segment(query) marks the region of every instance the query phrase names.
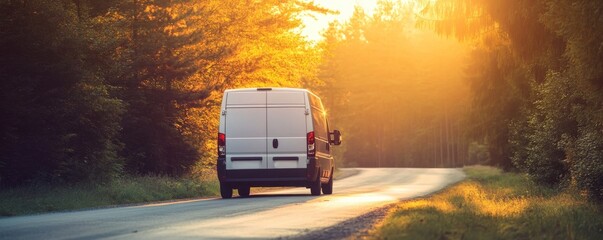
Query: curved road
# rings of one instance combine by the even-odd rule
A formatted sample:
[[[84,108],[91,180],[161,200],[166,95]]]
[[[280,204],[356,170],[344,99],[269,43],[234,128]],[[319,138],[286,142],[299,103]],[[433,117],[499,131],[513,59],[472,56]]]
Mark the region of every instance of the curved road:
[[[458,169],[431,169],[382,168],[378,169],[345,169],[341,171],[359,171],[354,175],[334,182],[334,195],[311,196],[309,189],[297,188],[254,194],[250,198],[216,199],[205,199],[127,207],[2,218],[0,220],[0,239],[88,239],[92,238],[129,239],[195,239],[272,238],[293,236],[335,225],[348,219],[356,217],[375,209],[400,200],[422,196],[439,190],[464,178],[463,172]]]

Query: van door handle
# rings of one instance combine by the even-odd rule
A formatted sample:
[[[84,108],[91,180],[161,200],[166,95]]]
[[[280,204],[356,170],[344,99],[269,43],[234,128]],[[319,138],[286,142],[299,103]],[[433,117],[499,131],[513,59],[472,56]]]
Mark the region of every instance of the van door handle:
[[[273,139],[272,146],[273,144],[273,148],[276,148],[274,149],[278,148],[278,139]]]

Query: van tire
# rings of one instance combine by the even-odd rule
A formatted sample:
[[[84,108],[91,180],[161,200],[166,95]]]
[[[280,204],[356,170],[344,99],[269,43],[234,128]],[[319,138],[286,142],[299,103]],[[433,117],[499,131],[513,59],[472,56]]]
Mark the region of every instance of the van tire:
[[[311,188],[311,195],[317,196],[321,195],[321,187],[320,174],[317,174],[317,179],[311,183],[310,190]],[[319,171],[318,171],[319,173],[321,172]]]
[[[238,193],[240,197],[245,198],[249,197],[250,195],[250,187],[248,186],[241,186],[243,187],[238,187]]]
[[[331,171],[330,177],[328,183],[324,185],[321,186],[323,195],[324,194],[332,194],[333,190],[333,171]]]
[[[231,198],[233,193],[232,185],[231,187],[229,184],[220,182],[220,193],[222,198],[227,199]]]

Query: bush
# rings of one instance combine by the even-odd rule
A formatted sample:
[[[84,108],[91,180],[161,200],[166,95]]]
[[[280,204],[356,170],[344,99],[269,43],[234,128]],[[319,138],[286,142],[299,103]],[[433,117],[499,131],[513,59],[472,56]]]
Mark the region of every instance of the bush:
[[[514,154],[513,161],[516,167],[527,173],[536,182],[549,185],[558,186],[563,183],[572,184],[581,190],[585,190],[591,198],[599,201],[603,200],[603,133],[597,123],[598,117],[594,97],[578,84],[574,83],[571,76],[564,74],[550,73],[543,84],[536,87],[537,98],[531,111],[527,115],[529,120],[522,122],[515,122],[510,125],[512,136],[510,141]]]
[[[572,102],[575,97],[574,91],[575,87],[568,83],[570,80],[566,77],[551,72],[547,77],[546,81],[540,85],[536,87],[536,100],[532,109],[527,118],[527,126],[522,126],[520,123],[515,126],[518,132],[523,131],[525,135],[525,140],[518,139],[516,144],[528,144],[525,148],[525,152],[519,151],[515,152],[514,163],[518,165],[517,167],[528,173],[532,179],[541,184],[554,185],[561,183],[568,174],[567,166],[564,163],[566,156],[564,149],[568,143],[575,135],[577,125],[572,110]],[[519,159],[525,156],[525,161]]]
[[[590,131],[582,131],[576,142],[575,151],[573,163],[571,167],[572,175],[576,182],[577,186],[581,189],[587,190],[589,195],[591,198],[599,201],[603,200],[603,135],[600,131],[592,130]]]

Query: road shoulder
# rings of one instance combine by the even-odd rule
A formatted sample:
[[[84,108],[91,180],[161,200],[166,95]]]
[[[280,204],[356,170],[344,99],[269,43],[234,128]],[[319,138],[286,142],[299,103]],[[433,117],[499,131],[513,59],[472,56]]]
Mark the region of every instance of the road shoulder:
[[[295,240],[304,240],[337,239],[361,239],[370,236],[371,231],[375,229],[385,218],[388,214],[398,203],[393,203],[386,206],[378,208],[355,218],[349,219],[333,226],[299,235],[290,237],[280,238],[278,239]]]

